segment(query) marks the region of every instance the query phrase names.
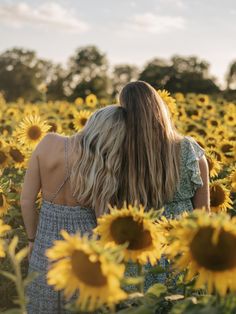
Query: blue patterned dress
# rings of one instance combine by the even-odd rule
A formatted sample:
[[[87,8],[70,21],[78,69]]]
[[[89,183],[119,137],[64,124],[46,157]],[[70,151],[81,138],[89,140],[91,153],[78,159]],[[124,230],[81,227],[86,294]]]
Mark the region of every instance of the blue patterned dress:
[[[29,284],[26,290],[26,294],[29,300],[27,307],[27,314],[59,314],[72,313],[63,309],[67,302],[66,302],[61,293],[54,291],[52,286],[47,285],[46,276],[48,268],[48,261],[45,255],[45,251],[52,246],[55,240],[63,240],[60,234],[60,230],[64,229],[69,233],[75,233],[79,230],[82,235],[85,233],[91,234],[92,230],[96,225],[96,218],[95,211],[91,209],[78,206],[70,206],[55,204],[53,201],[70,176],[68,164],[68,138],[65,139],[65,159],[67,174],[64,180],[52,197],[50,202],[43,199],[40,211],[39,221],[32,253],[29,262],[28,273],[36,272],[40,275]],[[76,299],[74,295],[72,299]]]
[[[53,245],[54,240],[61,239],[59,233],[62,228],[69,233],[74,233],[78,230],[82,233],[89,233],[96,225],[96,217],[93,210],[77,206],[74,207],[56,204],[52,202],[68,178],[69,174],[56,192],[53,198],[50,202],[43,200],[40,212],[39,223],[37,229],[36,238],[29,263],[29,273],[34,270],[40,274],[27,288],[27,295],[29,299],[29,303],[27,308],[28,314],[45,314],[70,313],[64,309],[65,301],[60,293],[54,291],[52,287],[48,286],[46,280],[46,275],[48,267],[48,261],[44,254],[46,249]],[[178,191],[174,196],[173,201],[165,205],[164,215],[169,218],[174,217],[180,214],[185,210],[191,211],[193,208],[191,200],[197,188],[203,185],[199,170],[198,161],[204,153],[204,150],[197,144],[193,138],[187,136],[181,141],[180,186]],[[163,281],[163,277],[159,275],[150,275],[147,276],[145,283],[145,290],[151,285],[157,282]],[[127,272],[128,277],[136,274],[135,264]],[[165,266],[166,260],[162,259],[160,262],[162,266]],[[145,267],[150,269],[150,264]],[[66,156],[66,163],[69,156]]]

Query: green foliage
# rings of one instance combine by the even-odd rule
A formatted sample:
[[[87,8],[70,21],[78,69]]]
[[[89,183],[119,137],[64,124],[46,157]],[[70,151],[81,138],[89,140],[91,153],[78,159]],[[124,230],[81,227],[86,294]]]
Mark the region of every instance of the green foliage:
[[[112,102],[117,98],[119,92],[124,85],[133,80],[143,80],[148,82],[154,87],[158,89],[166,89],[172,92],[181,92],[186,94],[190,92],[212,94],[219,94],[220,90],[216,83],[214,78],[209,74],[209,63],[194,56],[186,57],[175,55],[169,60],[161,59],[157,57],[147,62],[141,70],[135,65],[124,64],[116,65],[110,69],[109,62],[105,53],[101,51],[94,45],[90,45],[78,48],[68,61],[68,65],[65,69],[59,64],[55,64],[51,61],[39,59],[35,51],[19,48],[15,48],[7,50],[0,55],[0,90],[7,101],[15,101],[19,98],[23,98],[27,101],[66,100],[74,101],[77,97],[81,97],[85,98],[88,94],[96,94],[98,98],[104,98]],[[230,64],[226,79],[227,83],[227,89],[224,93],[226,98],[232,100],[236,98],[235,89],[236,83],[235,61]]]

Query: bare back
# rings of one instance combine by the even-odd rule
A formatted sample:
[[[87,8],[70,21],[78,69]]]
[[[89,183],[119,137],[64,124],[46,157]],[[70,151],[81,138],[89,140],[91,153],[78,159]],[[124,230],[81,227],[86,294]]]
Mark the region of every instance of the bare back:
[[[72,206],[79,206],[73,195],[70,186],[70,181],[68,177],[68,171],[70,171],[74,156],[72,154],[72,149],[74,142],[74,137],[66,137],[53,133],[48,133],[33,153],[28,169],[29,169],[30,175],[26,174],[22,193],[26,194],[31,193],[31,186],[38,186],[41,190],[43,199],[47,201],[52,201],[57,204]],[[68,142],[67,152],[67,157],[65,149],[66,138]],[[58,191],[57,195],[54,194]],[[78,204],[82,206],[84,204]]]

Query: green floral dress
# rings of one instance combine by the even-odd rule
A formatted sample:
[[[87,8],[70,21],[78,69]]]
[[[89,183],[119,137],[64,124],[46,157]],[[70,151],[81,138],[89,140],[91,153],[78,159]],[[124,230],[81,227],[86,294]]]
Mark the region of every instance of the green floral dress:
[[[180,144],[181,153],[180,164],[180,183],[178,188],[172,200],[164,205],[164,210],[163,215],[168,218],[174,218],[176,217],[185,211],[193,211],[193,205],[191,199],[194,195],[196,190],[203,185],[203,182],[200,173],[199,165],[198,160],[203,156],[205,151],[193,138],[189,136],[185,136],[182,140]],[[156,283],[164,283],[167,277],[168,273],[155,274],[151,273],[146,276],[144,286],[144,292],[152,285]],[[136,264],[130,263],[127,268],[126,275],[129,276],[136,276],[138,272]],[[157,265],[159,265],[164,268],[168,268],[169,263],[163,256]],[[152,267],[149,263],[143,268],[146,270],[150,270]],[[132,290],[135,288],[129,285],[126,290]]]

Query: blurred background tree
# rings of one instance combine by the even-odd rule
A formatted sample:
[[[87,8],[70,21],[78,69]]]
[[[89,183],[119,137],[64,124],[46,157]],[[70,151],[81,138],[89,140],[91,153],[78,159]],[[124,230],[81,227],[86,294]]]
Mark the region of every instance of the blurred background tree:
[[[108,98],[109,78],[107,73],[108,69],[108,61],[105,53],[103,53],[95,46],[87,46],[78,49],[69,61],[68,73],[65,80],[65,88],[66,94],[70,100],[74,100],[78,97],[85,97],[91,93],[95,94],[99,98]]]
[[[221,92],[228,99],[236,99],[236,61],[233,61],[229,66],[226,77],[226,87],[224,91],[217,85],[216,80],[210,73],[210,63],[195,56],[186,57],[175,55],[168,60],[157,57],[149,61],[140,68],[134,65],[128,64],[119,64],[111,67],[106,54],[93,45],[87,46],[79,47],[69,59],[67,64],[64,68],[61,64],[56,64],[48,60],[39,59],[35,51],[19,48],[12,48],[0,54],[0,90],[4,95],[7,101],[14,101],[21,97],[27,101],[54,100],[68,100],[72,101],[79,97],[85,97],[90,93],[96,94],[98,98],[104,98],[110,101],[114,101],[122,87],[130,81],[139,79],[146,81],[152,85],[155,89],[166,89],[172,93],[176,92],[189,93],[187,92],[213,94],[217,95]]]
[[[23,49],[13,48],[14,49],[8,50],[0,55],[0,90],[3,91],[5,97],[7,101],[13,101],[20,97],[29,100],[33,100],[37,98],[40,94],[37,88],[41,81],[41,73],[43,65],[38,59],[35,52],[33,51]]]
[[[236,89],[236,60],[234,61],[230,64],[228,72],[226,77],[227,85],[227,89]]]
[[[115,99],[117,96],[122,87],[129,82],[135,80],[137,80],[139,76],[139,71],[138,67],[134,65],[125,64],[121,64],[119,65],[115,65],[113,69],[111,77],[112,91],[112,97]]]
[[[185,93],[189,92],[204,93],[208,93],[210,94],[219,92],[219,88],[214,81],[215,79],[209,75],[209,65],[205,60],[200,60],[196,57],[189,57],[173,56],[170,61],[166,61],[162,59],[155,59],[148,63],[144,69],[141,73],[139,79],[143,80],[148,82],[156,88],[164,88],[171,92],[180,92]]]

